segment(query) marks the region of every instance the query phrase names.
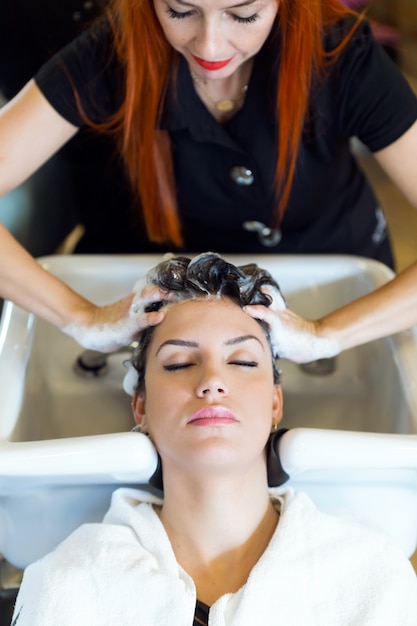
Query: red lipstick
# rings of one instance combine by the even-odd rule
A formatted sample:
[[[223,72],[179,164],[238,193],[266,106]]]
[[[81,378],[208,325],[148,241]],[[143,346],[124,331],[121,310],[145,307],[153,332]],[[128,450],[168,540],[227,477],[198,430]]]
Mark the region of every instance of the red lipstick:
[[[238,421],[235,415],[230,411],[223,407],[207,406],[200,409],[195,413],[191,417],[188,421],[188,424],[199,426],[212,426],[227,425]]]
[[[195,60],[199,65],[205,69],[212,71],[214,71],[222,68],[226,66],[232,59],[232,58],[226,59],[228,60],[218,61],[207,61],[198,57],[194,55],[192,55]]]

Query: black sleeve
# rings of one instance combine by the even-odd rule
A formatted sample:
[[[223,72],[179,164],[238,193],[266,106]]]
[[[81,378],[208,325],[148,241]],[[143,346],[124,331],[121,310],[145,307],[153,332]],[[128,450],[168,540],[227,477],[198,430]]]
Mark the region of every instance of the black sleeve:
[[[93,122],[98,123],[106,121],[117,109],[121,100],[123,75],[112,48],[112,39],[108,23],[103,20],[93,26],[83,33],[50,59],[35,75],[35,82],[49,102],[61,116],[76,126],[85,126],[85,121],[77,103],[77,95],[80,101],[82,109],[87,118]]]
[[[338,127],[349,136],[357,136],[373,153],[391,144],[410,128],[417,118],[417,99],[411,88],[399,69],[379,44],[375,41],[369,23],[363,22],[333,68],[332,76],[338,96]]]

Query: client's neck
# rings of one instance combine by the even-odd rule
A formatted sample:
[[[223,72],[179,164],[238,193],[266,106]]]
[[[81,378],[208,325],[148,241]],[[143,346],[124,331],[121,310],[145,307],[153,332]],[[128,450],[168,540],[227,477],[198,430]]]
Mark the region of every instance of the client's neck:
[[[258,476],[252,472],[248,477],[241,474],[235,478],[231,476],[198,478],[194,476],[181,481],[168,479],[164,485],[165,496],[161,514],[161,520],[171,541],[177,560],[193,579],[196,585],[198,599],[211,605],[221,595],[237,591],[246,581],[251,570],[265,550],[276,527],[279,515],[270,503],[264,472]]]

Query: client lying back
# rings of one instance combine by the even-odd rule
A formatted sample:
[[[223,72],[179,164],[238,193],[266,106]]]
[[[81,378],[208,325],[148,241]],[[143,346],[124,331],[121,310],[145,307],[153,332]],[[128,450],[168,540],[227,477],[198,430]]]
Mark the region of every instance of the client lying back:
[[[256,266],[235,267],[211,252],[192,259],[173,257],[153,269],[148,280],[167,292],[167,298],[156,305],[164,313],[157,325],[144,330],[132,360],[136,379],[132,405],[134,418],[140,431],[150,437],[160,456],[158,479],[161,490],[120,489],[114,492],[111,506],[102,524],[86,524],[77,530],[52,553],[26,569],[16,604],[13,624],[20,626],[182,626],[202,625],[247,626],[274,624],[281,626],[415,626],[417,622],[417,580],[409,561],[387,536],[350,519],[328,515],[318,511],[306,495],[281,487],[269,487],[266,450],[271,431],[275,432],[282,417],[283,399],[268,326],[255,317],[260,307],[271,312],[285,305],[274,278]]]

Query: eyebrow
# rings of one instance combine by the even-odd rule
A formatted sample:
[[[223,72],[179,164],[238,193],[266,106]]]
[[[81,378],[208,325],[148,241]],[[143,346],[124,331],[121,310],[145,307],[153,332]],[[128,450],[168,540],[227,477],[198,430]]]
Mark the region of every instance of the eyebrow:
[[[176,346],[194,348],[198,347],[199,344],[196,342],[177,339],[171,339],[163,342],[158,348],[156,352],[156,356],[158,355],[162,348],[168,345],[172,345]]]
[[[264,351],[264,347],[262,343],[256,336],[252,335],[245,335],[243,336],[239,336],[235,338],[233,338],[225,342],[225,345],[234,345],[242,343],[249,340],[253,340],[257,341]]]
[[[189,348],[198,348],[199,344],[195,341],[191,341],[178,339],[170,339],[163,342],[158,348],[155,355],[156,357],[164,346],[171,345]],[[256,336],[252,335],[244,335],[242,336],[235,337],[224,342],[224,345],[230,346],[231,345],[237,345],[250,340],[254,340],[257,341],[264,351],[264,347],[262,343]]]
[[[249,6],[259,1],[257,0],[244,0],[244,1],[224,8],[224,10],[227,10]],[[178,4],[191,7],[195,7],[196,6],[191,3],[184,0],[175,0]]]

